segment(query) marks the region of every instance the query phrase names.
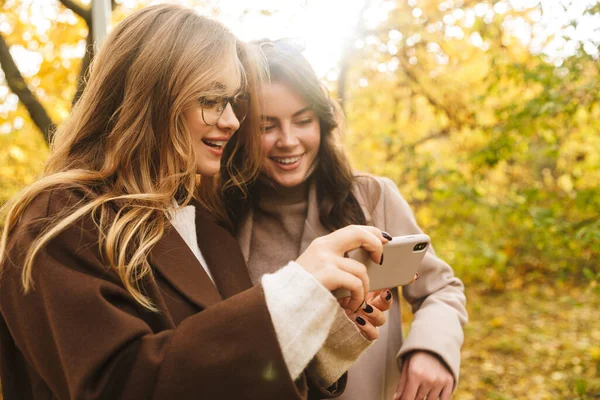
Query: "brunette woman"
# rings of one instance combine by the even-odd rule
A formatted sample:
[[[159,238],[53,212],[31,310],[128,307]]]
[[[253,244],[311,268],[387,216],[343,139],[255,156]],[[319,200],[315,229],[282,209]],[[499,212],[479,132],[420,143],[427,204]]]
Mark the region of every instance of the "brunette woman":
[[[269,63],[270,83],[262,92],[263,106],[261,142],[265,154],[262,176],[250,187],[248,199],[229,193],[229,217],[234,221],[233,228],[241,245],[253,282],[258,283],[263,275],[301,254],[314,239],[352,224],[365,224],[375,226],[395,236],[422,233],[410,208],[393,182],[386,178],[353,173],[338,141],[342,116],[298,47],[285,41],[264,41],[257,43]],[[458,379],[463,332],[462,327],[467,321],[463,283],[454,276],[450,266],[435,255],[434,250],[430,248],[419,270],[420,280],[404,287],[402,293],[414,311],[414,320],[407,338],[403,340],[397,289],[383,294],[389,300],[394,298],[393,306],[388,314],[389,304],[376,295],[372,296],[359,314],[350,314],[359,329],[382,323],[382,314],[390,320],[378,332],[378,339],[350,370],[347,389],[340,398],[361,400],[398,398],[407,399],[449,399]],[[327,356],[329,348],[333,347],[340,353],[365,346],[358,337],[342,343],[329,342],[315,357],[316,363]],[[344,371],[338,370],[329,379],[335,379]]]

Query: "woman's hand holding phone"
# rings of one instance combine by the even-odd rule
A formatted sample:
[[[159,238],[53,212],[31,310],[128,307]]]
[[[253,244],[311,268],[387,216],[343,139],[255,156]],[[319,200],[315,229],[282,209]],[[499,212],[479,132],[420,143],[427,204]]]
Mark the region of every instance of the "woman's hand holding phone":
[[[364,337],[371,341],[377,339],[379,335],[376,328],[385,324],[386,318],[384,311],[388,311],[393,302],[393,297],[391,291],[386,289],[382,289],[368,293],[365,299],[365,304],[359,312],[355,312],[348,307],[349,297],[338,299],[339,304],[344,310],[349,318],[355,321],[356,325],[361,331]],[[417,272],[409,284],[417,280],[420,276]]]
[[[369,292],[366,297],[364,306],[357,312],[348,307],[349,296],[338,300],[339,304],[344,310],[349,319],[353,320],[365,338],[371,341],[377,339],[379,335],[377,327],[382,326],[386,321],[386,316],[383,312],[388,310],[392,304],[393,300],[392,293],[388,290],[380,290]]]
[[[369,280],[365,265],[358,261],[344,257],[347,252],[357,248],[362,248],[370,253],[370,257],[375,263],[380,263],[383,252],[383,244],[388,241],[376,227],[352,225],[338,230],[328,235],[315,239],[299,257],[296,261],[301,266],[326,288],[331,291],[342,288],[350,291],[350,296],[347,300],[347,308],[357,311],[363,304],[369,292]]]

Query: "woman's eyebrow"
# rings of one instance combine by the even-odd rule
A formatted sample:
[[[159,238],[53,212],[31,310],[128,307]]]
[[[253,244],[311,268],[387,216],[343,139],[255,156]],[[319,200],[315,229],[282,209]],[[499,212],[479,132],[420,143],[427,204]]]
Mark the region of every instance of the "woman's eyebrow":
[[[227,90],[227,89],[226,85],[220,82],[216,82],[212,84],[210,89],[216,91],[221,91],[223,92]]]
[[[312,111],[312,107],[307,106],[293,113],[291,117],[294,118],[308,111]],[[277,117],[266,115],[261,115],[261,119],[271,122],[275,122],[279,120],[279,118]]]
[[[313,108],[308,106],[303,108],[298,111],[296,111],[293,115],[292,113],[292,117],[296,117],[304,113],[304,112],[312,110],[312,109]]]
[[[232,90],[233,89],[228,88],[228,86],[222,83],[217,81],[212,86],[212,90],[214,90],[220,92],[224,94],[231,94],[235,96],[244,92],[243,91],[241,87],[236,87],[236,88]]]

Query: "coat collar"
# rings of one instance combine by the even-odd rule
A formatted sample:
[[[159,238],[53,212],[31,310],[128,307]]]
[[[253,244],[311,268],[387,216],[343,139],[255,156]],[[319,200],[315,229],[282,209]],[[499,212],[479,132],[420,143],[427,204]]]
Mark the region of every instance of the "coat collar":
[[[201,308],[205,308],[251,287],[250,279],[243,258],[236,241],[225,229],[216,224],[208,212],[201,207],[198,203],[194,202],[196,209],[196,216],[195,221],[198,245],[207,263],[215,283],[210,278],[189,247],[175,229],[169,224],[164,235],[154,247],[151,252],[151,263],[166,280],[189,301]]]

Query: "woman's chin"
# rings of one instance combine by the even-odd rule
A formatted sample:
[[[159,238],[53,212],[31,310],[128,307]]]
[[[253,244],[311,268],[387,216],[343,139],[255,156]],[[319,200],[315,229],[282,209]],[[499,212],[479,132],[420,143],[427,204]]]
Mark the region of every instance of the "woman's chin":
[[[303,183],[305,179],[303,175],[297,174],[299,176],[287,176],[273,175],[269,176],[271,180],[272,180],[278,185],[284,187],[294,187],[302,184]]]
[[[219,171],[220,166],[220,162],[198,162],[197,160],[196,165],[196,173],[202,176],[209,177],[211,177],[217,175]]]
[[[197,166],[196,170],[196,174],[205,177],[211,177],[215,176],[218,172],[218,170],[212,169],[202,168],[198,168]]]

